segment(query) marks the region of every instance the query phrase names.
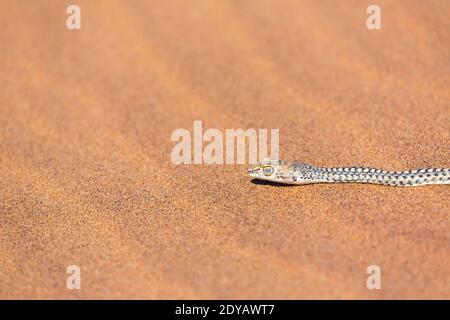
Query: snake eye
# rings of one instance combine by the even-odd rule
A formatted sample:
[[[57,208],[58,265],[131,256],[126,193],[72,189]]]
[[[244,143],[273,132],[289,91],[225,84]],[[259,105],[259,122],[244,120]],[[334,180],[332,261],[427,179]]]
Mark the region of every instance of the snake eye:
[[[263,173],[265,176],[269,176],[273,174],[274,170],[272,166],[266,166],[262,168]]]

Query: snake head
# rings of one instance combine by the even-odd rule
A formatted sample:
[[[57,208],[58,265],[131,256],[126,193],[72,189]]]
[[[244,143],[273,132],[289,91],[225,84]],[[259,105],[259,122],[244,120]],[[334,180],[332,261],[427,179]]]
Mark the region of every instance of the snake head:
[[[285,162],[280,160],[267,159],[250,166],[247,171],[247,172],[251,177],[262,180],[266,180],[281,183],[292,183],[292,170],[289,164]]]

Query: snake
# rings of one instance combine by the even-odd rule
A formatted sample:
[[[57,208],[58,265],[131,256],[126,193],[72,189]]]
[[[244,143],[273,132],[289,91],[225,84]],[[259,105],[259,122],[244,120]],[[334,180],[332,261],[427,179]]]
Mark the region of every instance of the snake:
[[[282,184],[302,185],[320,183],[365,183],[392,186],[413,186],[436,185],[445,185],[450,184],[450,168],[427,168],[404,171],[390,171],[369,167],[320,167],[296,161],[288,162],[282,160],[266,159],[250,166],[246,172],[252,177],[259,180],[264,180]]]

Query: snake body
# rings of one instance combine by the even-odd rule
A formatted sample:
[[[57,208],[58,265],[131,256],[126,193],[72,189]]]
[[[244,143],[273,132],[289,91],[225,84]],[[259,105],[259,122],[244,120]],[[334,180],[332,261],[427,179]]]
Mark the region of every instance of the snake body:
[[[391,186],[408,186],[441,185],[450,184],[450,168],[427,168],[404,171],[388,171],[380,169],[368,167],[318,167],[295,161],[290,163],[279,160],[266,160],[252,166],[248,170],[248,174],[254,178],[286,184],[294,184],[331,183],[367,183]]]

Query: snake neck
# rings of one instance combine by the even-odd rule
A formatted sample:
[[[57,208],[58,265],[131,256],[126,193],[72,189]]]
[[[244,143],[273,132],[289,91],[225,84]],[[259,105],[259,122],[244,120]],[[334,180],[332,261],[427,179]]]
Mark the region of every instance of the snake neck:
[[[307,165],[301,169],[301,176],[308,179],[313,183],[332,183],[336,182],[361,183],[369,183],[396,186],[413,186],[435,184],[450,184],[450,169],[438,168],[430,168],[405,171],[387,171],[379,169],[366,167],[349,167],[321,168]]]

